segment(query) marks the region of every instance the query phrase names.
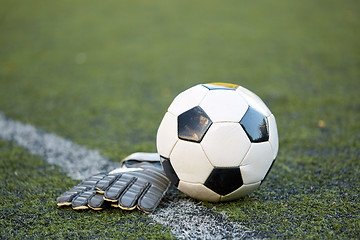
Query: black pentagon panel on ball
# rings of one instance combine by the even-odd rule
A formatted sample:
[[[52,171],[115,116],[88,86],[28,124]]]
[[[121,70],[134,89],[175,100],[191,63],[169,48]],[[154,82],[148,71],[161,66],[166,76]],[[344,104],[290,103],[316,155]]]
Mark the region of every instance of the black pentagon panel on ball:
[[[239,167],[227,168],[219,167],[215,167],[209,176],[204,184],[207,187],[213,191],[223,196],[224,196],[234,191],[243,185],[243,182],[241,174],[240,169]]]
[[[161,160],[161,163],[163,167],[164,171],[166,175],[173,184],[177,187],[178,187],[179,181],[179,179],[171,164],[170,159],[160,156]]]
[[[238,87],[238,85],[226,83],[210,83],[206,84],[203,84],[201,85],[209,89],[210,90],[236,90]]]
[[[197,106],[185,112],[178,116],[178,136],[180,139],[195,142],[200,143],[208,129],[209,129],[212,123],[210,119],[201,107]]]
[[[251,107],[249,107],[240,122],[241,125],[245,131],[251,142],[257,143],[262,142],[269,141],[268,122],[266,116],[265,116]]]

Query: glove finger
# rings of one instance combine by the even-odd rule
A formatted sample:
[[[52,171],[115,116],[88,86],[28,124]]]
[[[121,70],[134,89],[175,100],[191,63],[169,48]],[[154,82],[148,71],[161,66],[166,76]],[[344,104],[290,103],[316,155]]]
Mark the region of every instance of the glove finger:
[[[138,209],[141,210],[146,213],[150,213],[153,212],[160,203],[161,200],[165,194],[168,187],[164,188],[160,189],[154,186],[150,185],[148,189],[141,195],[138,201]]]
[[[95,190],[99,193],[100,193],[104,194],[107,188],[115,182],[121,175],[122,174],[109,174],[97,182],[95,186]]]
[[[60,206],[68,206],[72,204],[72,202],[73,198],[85,191],[86,191],[92,188],[88,186],[83,186],[80,185],[73,187],[71,190],[64,193],[57,198],[57,205]]]
[[[79,185],[86,186],[94,187],[99,180],[103,179],[106,175],[106,173],[98,173],[98,174],[91,176],[88,178],[83,180]]]
[[[136,179],[136,181],[130,185],[128,187],[121,195],[118,202],[118,206],[122,209],[125,210],[132,210],[136,208],[138,200],[141,195],[151,184],[146,182],[142,179]]]
[[[105,176],[105,174],[104,173],[101,173],[94,175],[84,180],[79,184],[71,189],[71,190],[64,193],[57,198],[57,205],[60,206],[67,206],[71,205],[74,198],[84,192],[89,190],[93,188],[97,182]]]
[[[137,177],[137,180],[133,184],[128,186],[121,195],[119,199],[118,206],[125,210],[132,210],[136,208],[137,205],[140,210],[147,212],[151,212],[157,207],[166,191],[169,185],[169,181],[160,171],[154,171],[149,170],[145,171],[132,172],[132,175]]]
[[[89,197],[87,204],[91,209],[96,210],[102,210],[105,206],[104,194],[100,194],[96,192],[96,193]]]
[[[136,180],[136,178],[131,175],[124,173],[105,191],[104,196],[104,200],[112,202],[117,202],[120,196],[126,188]]]
[[[77,196],[73,198],[72,203],[72,208],[76,210],[87,209],[89,208],[88,204],[88,200],[94,195],[96,194],[96,192],[93,188],[87,191],[83,192]]]
[[[138,208],[143,211],[147,213],[153,212],[159,204],[161,200],[166,193],[170,185],[170,182],[168,178],[164,177],[162,177],[163,175],[162,174],[157,172],[158,173],[152,173],[156,176],[157,176],[156,180],[151,180],[151,184],[143,194],[139,197],[138,202]]]

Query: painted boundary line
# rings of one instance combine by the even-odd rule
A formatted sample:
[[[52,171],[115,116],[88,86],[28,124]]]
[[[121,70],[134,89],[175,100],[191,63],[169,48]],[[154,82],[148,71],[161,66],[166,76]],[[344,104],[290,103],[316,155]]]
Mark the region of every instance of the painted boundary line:
[[[86,177],[102,171],[111,170],[115,168],[121,165],[110,161],[106,158],[101,156],[97,150],[90,150],[84,147],[78,145],[66,139],[59,137],[54,134],[45,132],[45,131],[38,129],[33,126],[9,119],[6,119],[4,115],[0,111],[0,138],[1,138],[7,141],[13,141],[18,145],[24,147],[32,153],[44,157],[47,163],[57,165],[70,177],[74,179],[81,180]]]
[[[28,150],[33,154],[40,155],[45,159],[47,163],[58,165],[69,176],[75,179],[81,179],[101,171],[110,170],[120,166],[121,164],[115,163],[100,155],[99,151],[85,148],[74,143],[68,140],[26,124],[14,120],[8,119],[0,112],[0,138],[8,141],[12,141]],[[158,223],[170,228],[172,232],[177,238],[184,239],[240,239],[259,238],[258,232],[248,230],[243,226],[236,222],[229,220],[224,214],[220,214],[208,208],[195,204],[195,202],[189,199],[181,199],[170,193],[160,205],[156,211],[148,216]]]

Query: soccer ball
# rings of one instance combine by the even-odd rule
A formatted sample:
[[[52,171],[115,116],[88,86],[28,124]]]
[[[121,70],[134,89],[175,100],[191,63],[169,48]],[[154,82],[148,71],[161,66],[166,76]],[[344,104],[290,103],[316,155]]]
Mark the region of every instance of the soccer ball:
[[[174,185],[182,192],[196,199],[213,202],[234,200],[244,196],[258,188],[265,179],[275,160],[278,150],[278,135],[275,117],[260,98],[252,92],[240,86],[226,83],[210,83],[197,85],[181,93],[173,100],[161,122],[157,134],[157,148],[165,173]]]

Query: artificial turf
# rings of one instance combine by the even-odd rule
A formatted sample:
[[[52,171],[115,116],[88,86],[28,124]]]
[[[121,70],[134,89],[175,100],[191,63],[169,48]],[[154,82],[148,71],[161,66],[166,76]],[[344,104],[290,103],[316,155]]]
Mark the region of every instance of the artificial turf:
[[[357,238],[360,234],[359,180],[360,176],[360,95],[360,4],[356,1],[252,1],[208,2],[179,1],[175,2],[151,1],[124,2],[110,1],[105,3],[82,1],[4,1],[0,5],[0,109],[7,117],[26,122],[90,148],[99,149],[103,155],[117,161],[134,151],[155,151],[156,130],[170,102],[179,92],[199,83],[210,82],[229,82],[241,85],[255,92],[265,101],[276,117],[280,140],[280,150],[275,164],[267,179],[258,191],[239,201],[218,204],[202,203],[209,207],[213,207],[254,230],[259,230],[270,238]],[[88,238],[98,235],[105,238],[118,237],[170,237],[168,229],[155,224],[150,230],[144,227],[150,220],[139,213],[126,213],[109,210],[102,212],[74,212],[69,209],[57,209],[54,200],[58,194],[76,183],[37,157],[32,156],[11,143],[1,142],[0,157],[2,186],[1,195],[1,238],[25,237],[34,238],[38,236]],[[41,233],[41,223],[47,226]]]
[[[158,224],[151,222],[150,219],[140,212],[136,211],[130,212],[112,208],[101,211],[75,211],[70,208],[57,208],[55,200],[65,189],[69,189],[79,182],[70,179],[56,167],[46,164],[44,160],[37,156],[32,155],[25,150],[9,142],[0,141],[0,179],[2,183],[0,198],[1,204],[0,211],[1,215],[0,228],[0,235],[2,239],[83,239],[87,238],[98,239],[122,239],[129,238],[133,239],[172,238],[170,230]]]

